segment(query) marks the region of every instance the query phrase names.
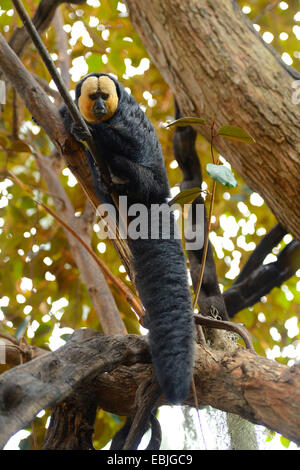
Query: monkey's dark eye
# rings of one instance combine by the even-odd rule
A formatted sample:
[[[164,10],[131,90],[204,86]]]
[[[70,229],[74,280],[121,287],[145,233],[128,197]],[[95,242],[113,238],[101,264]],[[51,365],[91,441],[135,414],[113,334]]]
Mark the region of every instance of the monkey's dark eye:
[[[92,93],[94,94],[90,94],[89,97],[91,100],[96,100],[98,98],[99,94],[97,93]]]
[[[102,93],[101,96],[103,100],[107,100],[109,98],[109,94],[105,93]]]

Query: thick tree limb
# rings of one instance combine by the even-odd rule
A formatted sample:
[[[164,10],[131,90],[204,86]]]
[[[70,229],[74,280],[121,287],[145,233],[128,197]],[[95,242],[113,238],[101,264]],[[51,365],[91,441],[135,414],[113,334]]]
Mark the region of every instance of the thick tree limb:
[[[53,353],[46,354],[30,362],[4,373],[0,377],[0,401],[1,405],[0,426],[0,448],[4,445],[10,436],[33,420],[34,416],[42,409],[52,406],[71,395],[76,388],[82,386],[86,394],[89,386],[89,381],[93,380],[98,374],[109,372],[121,364],[129,365],[138,362],[150,362],[147,344],[144,338],[133,335],[108,337],[86,329],[77,331],[66,345]]]
[[[86,393],[90,391],[97,403],[103,409],[124,416],[133,414],[137,385],[152,377],[153,373],[146,338],[133,335],[108,337],[89,330],[78,330],[65,346],[54,352],[39,357],[32,361],[3,373],[0,377],[0,443],[2,447],[11,435],[31,422],[40,410],[61,402],[74,393]],[[203,405],[210,405],[221,410],[238,414],[251,422],[264,425],[279,432],[295,442],[300,444],[300,397],[298,392],[300,385],[300,366],[287,367],[281,364],[258,356],[247,350],[237,349],[230,353],[197,346],[194,375],[199,403]],[[184,403],[194,407],[194,397],[192,391]],[[156,406],[167,403],[162,399]]]
[[[280,253],[276,261],[265,265],[261,265],[256,269],[246,278],[239,283],[234,285],[223,293],[229,316],[232,317],[237,313],[244,308],[249,307],[260,301],[261,297],[267,295],[274,287],[278,287],[293,275],[300,266],[300,243],[296,240],[292,240]]]
[[[300,131],[299,108],[292,103],[293,80],[300,75],[286,67],[275,53],[263,42],[249,21],[234,1],[194,0],[169,0],[165,3],[158,0],[127,0],[130,16],[134,26],[153,60],[172,90],[184,115],[201,117],[209,122],[213,116],[216,121],[216,128],[222,125],[230,124],[242,127],[256,139],[256,145],[246,145],[216,137],[214,144],[218,152],[226,157],[251,188],[261,194],[283,227],[300,241],[300,161],[299,157],[300,141]],[[208,130],[201,126],[200,132],[209,140]]]
[[[42,449],[45,450],[94,450],[92,441],[92,437],[94,430],[94,422],[96,417],[97,405],[95,398],[95,393],[93,394],[91,389],[84,391],[82,387],[79,392],[73,394],[60,404],[54,406],[52,411],[50,423],[48,428],[46,434]]]
[[[268,254],[271,253],[273,248],[280,243],[282,239],[287,232],[280,224],[276,224],[263,238],[249,257],[247,261],[243,267],[240,273],[234,281],[234,284],[238,284],[244,280],[250,275],[261,265]]]

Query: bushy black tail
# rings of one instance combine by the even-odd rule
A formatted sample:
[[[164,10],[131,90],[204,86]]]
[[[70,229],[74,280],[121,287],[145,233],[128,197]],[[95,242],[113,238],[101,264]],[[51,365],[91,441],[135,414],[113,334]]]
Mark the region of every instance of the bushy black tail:
[[[143,239],[129,240],[129,244],[133,257],[132,261],[136,277],[135,281],[138,292],[146,311],[146,326],[150,332],[150,348],[156,377],[168,401],[174,404],[178,404],[182,402],[189,392],[192,376],[194,357],[194,323],[190,289],[188,284],[185,258],[180,240],[175,238],[176,230],[176,223],[173,213],[170,211],[170,237],[163,240],[162,221],[159,221],[160,232],[159,239]]]
[[[156,377],[168,401],[174,404],[178,404],[182,402],[189,392],[192,376],[194,360],[194,325],[191,295],[188,283],[185,257],[178,234],[173,212],[168,209],[163,215],[151,212],[149,208],[144,223],[148,226],[144,232],[145,239],[140,238],[134,239],[129,237],[128,241],[132,256],[132,262],[135,275],[135,283],[141,300],[146,311],[146,326],[149,330],[150,344],[151,353]],[[92,172],[97,196],[102,203],[113,203],[111,197],[104,191],[99,173],[91,156],[87,153],[87,160]],[[151,231],[152,226],[157,227],[157,239],[152,236]]]

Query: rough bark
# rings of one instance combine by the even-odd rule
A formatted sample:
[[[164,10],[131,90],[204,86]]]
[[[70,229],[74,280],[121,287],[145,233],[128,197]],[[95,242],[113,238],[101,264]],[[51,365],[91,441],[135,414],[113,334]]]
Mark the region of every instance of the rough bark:
[[[10,370],[0,376],[0,383],[2,387],[2,393],[0,399],[0,447],[3,447],[10,436],[20,429],[29,424],[40,410],[55,405],[73,394],[75,390],[81,395],[95,389],[93,383],[96,376],[105,372],[104,376],[119,365],[124,364],[128,366],[136,362],[150,362],[147,344],[143,338],[132,335],[123,336],[119,335],[108,337],[87,329],[76,331],[67,345],[54,352],[38,357],[34,360]]]
[[[135,414],[136,394],[139,384],[154,377],[146,338],[133,335],[108,337],[90,330],[77,330],[67,344],[58,350],[38,357],[34,360],[3,373],[0,377],[0,445],[3,446],[11,435],[31,422],[40,410],[59,403],[76,394],[80,397],[87,397],[89,392],[93,402],[103,409],[119,415],[131,416]],[[300,443],[300,397],[298,392],[300,384],[300,366],[289,367],[258,356],[251,351],[237,348],[229,352],[197,346],[194,377],[199,403],[203,405],[210,405],[221,410],[236,414],[254,423],[262,424],[282,434],[295,442]],[[194,406],[194,397],[192,391],[185,401],[187,405]],[[162,395],[155,407],[166,403]]]
[[[82,389],[80,393],[74,393],[68,399],[53,407],[50,423],[48,428],[46,434],[42,449],[45,450],[93,450],[92,436],[94,428],[94,422],[96,417],[97,405],[91,389],[87,389],[85,393]]]
[[[169,0],[168,2],[128,0],[131,16],[149,51],[176,95],[184,114],[199,115],[208,119],[214,116],[218,125],[230,123],[244,127],[258,140],[254,147],[218,140],[215,147],[235,166],[251,187],[261,193],[285,227],[297,236],[299,233],[299,200],[293,197],[299,190],[299,123],[296,121],[296,110],[290,99],[292,77],[259,39],[234,3],[222,2]],[[0,427],[5,444],[7,437],[30,422],[40,409],[51,406],[73,395],[75,386],[82,398],[96,393],[97,404],[104,409],[120,415],[132,415],[137,386],[152,374],[146,340],[128,335],[126,338],[108,338],[91,335],[84,344],[75,338],[60,351],[39,358],[0,376]],[[299,430],[300,404],[296,390],[299,387],[299,367],[289,368],[253,355],[249,351],[237,350],[234,352],[212,351],[206,347],[197,349],[195,379],[201,404],[210,404],[222,410],[237,413],[250,421],[265,425],[300,443]],[[14,85],[31,112],[41,116],[41,124],[65,155],[70,167],[93,201],[92,191],[82,149],[67,136],[61,134],[62,126],[56,111],[0,40],[0,66]],[[79,426],[76,427],[76,415],[67,422],[71,431],[74,422],[76,429],[80,428],[80,422],[88,423],[84,431],[84,446],[89,446],[94,407],[90,413],[79,415]],[[193,395],[187,398],[187,404],[194,405]],[[250,50],[256,48],[256,57],[251,57]],[[17,78],[16,69],[22,72]]]
[[[215,140],[215,147],[233,166],[251,188],[261,194],[281,224],[297,238],[300,239],[300,201],[299,197],[300,185],[300,132],[299,107],[292,103],[292,81],[300,76],[282,64],[275,52],[262,41],[250,22],[234,1],[221,0],[217,2],[213,0],[169,0],[165,3],[158,0],[127,0],[131,20],[151,57],[175,95],[183,114],[187,116],[198,116],[210,121],[213,116],[216,121],[216,127],[229,124],[239,126],[248,131],[255,138],[256,144],[246,145],[219,138]],[[207,130],[202,127],[198,131],[208,139]]]

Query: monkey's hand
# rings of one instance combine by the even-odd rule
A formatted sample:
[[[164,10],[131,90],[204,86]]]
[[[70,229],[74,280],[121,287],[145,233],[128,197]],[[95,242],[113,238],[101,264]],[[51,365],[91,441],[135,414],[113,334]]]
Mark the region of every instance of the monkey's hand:
[[[127,195],[130,190],[130,183],[128,179],[123,178],[121,179],[120,177],[116,176],[110,171],[111,177],[111,184],[109,190],[112,193],[114,193],[118,195]]]
[[[70,131],[71,135],[78,141],[85,141],[88,139],[89,135],[87,131],[80,125],[77,124],[73,122],[71,124]]]

